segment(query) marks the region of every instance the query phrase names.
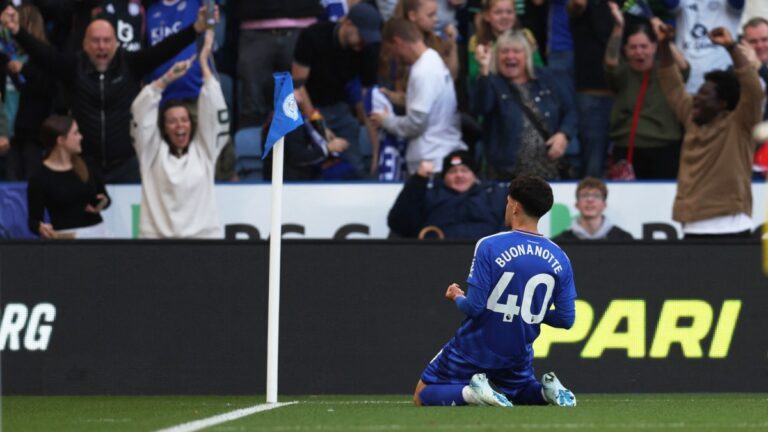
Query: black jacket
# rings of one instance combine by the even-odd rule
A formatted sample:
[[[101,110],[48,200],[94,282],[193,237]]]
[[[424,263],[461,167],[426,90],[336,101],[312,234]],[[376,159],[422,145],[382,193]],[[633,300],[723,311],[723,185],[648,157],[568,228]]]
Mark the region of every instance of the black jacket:
[[[415,174],[407,181],[388,215],[388,225],[394,235],[402,237],[416,237],[422,228],[432,225],[439,227],[444,233],[446,238],[475,240],[504,230],[504,221],[507,189],[504,184],[488,182],[475,184],[470,190],[460,194],[449,188],[439,178],[433,181]]]
[[[75,54],[59,53],[52,47],[38,40],[21,28],[15,38],[30,57],[56,77],[71,92],[71,108],[83,137],[82,145],[83,153],[107,169],[112,165],[134,156],[129,130],[130,124],[130,106],[140,90],[143,77],[195,41],[196,31],[191,26],[165,39],[157,45],[135,52],[129,52],[119,48],[104,74],[97,72],[83,50]]]

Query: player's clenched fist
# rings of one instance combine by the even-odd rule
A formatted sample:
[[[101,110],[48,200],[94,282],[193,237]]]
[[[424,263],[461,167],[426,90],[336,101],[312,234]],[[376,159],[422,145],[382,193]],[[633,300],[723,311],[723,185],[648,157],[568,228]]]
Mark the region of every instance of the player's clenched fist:
[[[445,296],[448,300],[454,301],[456,297],[461,296],[465,296],[464,292],[457,283],[452,283],[452,284],[448,286]]]

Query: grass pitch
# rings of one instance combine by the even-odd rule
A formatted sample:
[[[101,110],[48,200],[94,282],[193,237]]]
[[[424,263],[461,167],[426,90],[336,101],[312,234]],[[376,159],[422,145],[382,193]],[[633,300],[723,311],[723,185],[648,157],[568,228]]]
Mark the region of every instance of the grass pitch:
[[[578,394],[578,407],[570,409],[551,407],[515,407],[511,409],[475,407],[443,408],[416,408],[411,405],[410,396],[282,396],[280,402],[295,401],[299,403],[254,414],[210,427],[206,431],[517,431],[525,430],[654,431],[719,431],[768,430],[768,394],[658,394],[628,395]],[[110,396],[88,397],[27,397],[15,396],[2,399],[2,431],[155,431],[264,403],[264,396],[164,396],[146,397]]]

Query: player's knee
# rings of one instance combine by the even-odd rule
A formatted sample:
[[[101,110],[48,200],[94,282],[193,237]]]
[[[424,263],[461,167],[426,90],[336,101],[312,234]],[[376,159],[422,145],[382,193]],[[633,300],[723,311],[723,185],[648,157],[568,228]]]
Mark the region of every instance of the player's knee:
[[[420,397],[420,390],[418,390],[414,393],[413,398],[414,407],[415,406],[419,407],[422,406],[422,405]]]
[[[413,395],[413,401],[414,405],[418,407],[422,406],[422,401],[421,403],[420,395],[422,391],[426,386],[426,384],[425,384],[420,380],[417,384],[416,388]]]

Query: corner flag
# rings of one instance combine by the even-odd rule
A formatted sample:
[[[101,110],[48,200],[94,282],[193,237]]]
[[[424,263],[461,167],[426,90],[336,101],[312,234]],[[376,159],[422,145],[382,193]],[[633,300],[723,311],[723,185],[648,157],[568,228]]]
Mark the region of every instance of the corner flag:
[[[265,143],[265,149],[261,159],[266,158],[276,141],[303,124],[303,120],[298,108],[295,98],[291,75],[287,72],[278,72],[273,74],[275,82],[274,105],[274,112],[273,117]]]

